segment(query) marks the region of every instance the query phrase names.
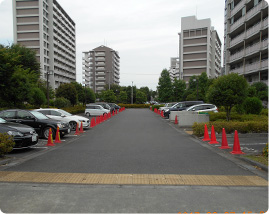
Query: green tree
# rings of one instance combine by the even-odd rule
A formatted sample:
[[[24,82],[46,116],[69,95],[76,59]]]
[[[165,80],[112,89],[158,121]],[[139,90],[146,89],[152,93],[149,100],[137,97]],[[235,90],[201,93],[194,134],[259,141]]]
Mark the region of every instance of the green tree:
[[[145,93],[143,91],[139,90],[137,90],[136,97],[136,103],[138,104],[142,104],[147,101],[147,97]]]
[[[85,100],[86,104],[89,103],[94,103],[96,99],[95,93],[94,93],[92,89],[88,88],[86,88],[85,91]]]
[[[120,103],[124,103],[125,105],[127,102],[127,92],[125,91],[120,91],[119,98],[118,99]]]
[[[85,104],[85,89],[82,85],[81,83],[75,82],[71,82],[71,84],[73,84],[76,89],[77,92],[78,102],[81,103]]]
[[[58,98],[63,97],[69,100],[73,106],[76,104],[77,104],[77,100],[78,100],[77,96],[77,92],[75,86],[71,83],[64,83],[66,84],[62,84],[57,88],[56,93],[56,97]]]
[[[9,106],[16,105],[21,106],[23,102],[29,101],[29,89],[36,87],[37,81],[40,75],[40,66],[35,56],[35,52],[27,48],[17,45],[6,46],[0,45],[0,92],[1,90],[0,96],[1,106]],[[18,83],[21,79],[22,83]],[[19,74],[20,71],[23,74]]]
[[[172,85],[173,97],[173,101],[183,101],[183,95],[186,89],[186,85],[185,81],[178,79],[175,78],[173,83]]]
[[[168,102],[172,100],[172,85],[168,70],[167,72],[167,69],[165,69],[161,72],[161,76],[160,76],[157,88],[158,92],[158,98],[160,102]]]
[[[37,88],[33,88],[31,92],[31,99],[30,103],[38,108],[42,107],[40,106],[46,103],[46,97],[44,93],[41,89],[36,87]]]
[[[102,100],[109,103],[115,103],[116,101],[116,97],[114,92],[112,91],[114,90],[105,90],[107,91],[102,91],[101,96]]]
[[[139,90],[145,93],[147,98],[146,102],[147,101],[150,101],[151,97],[151,94],[149,89],[146,85],[146,87],[141,87]]]
[[[226,117],[229,122],[230,119],[230,113],[233,106],[237,104],[243,103],[247,95],[247,89],[248,85],[247,82],[243,76],[239,76],[238,74],[233,73],[228,75],[222,76],[215,80],[214,82],[209,89],[207,93],[207,97],[208,101],[218,106],[224,106],[226,113]]]
[[[266,83],[262,82],[255,82],[257,83],[251,84],[253,85],[251,86],[256,88],[256,97],[257,97],[263,101],[268,101],[268,85],[267,87]]]

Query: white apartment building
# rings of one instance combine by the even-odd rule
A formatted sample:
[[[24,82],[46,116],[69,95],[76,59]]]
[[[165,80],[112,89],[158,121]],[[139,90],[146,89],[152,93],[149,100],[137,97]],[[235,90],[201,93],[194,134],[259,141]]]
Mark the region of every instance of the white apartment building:
[[[233,73],[237,73],[244,76],[250,84],[261,81],[266,83],[268,86],[268,3],[263,0],[226,0],[225,3],[224,44],[224,60],[225,74]]]
[[[179,71],[179,58],[177,57],[171,57],[170,60],[170,66],[169,70],[170,78],[173,83],[174,79],[178,79],[180,78]]]
[[[195,75],[199,75],[203,72],[206,72],[209,78],[213,78],[218,77],[221,73],[221,42],[218,35],[217,31],[211,25],[211,19],[205,19],[199,20],[194,16],[187,17],[181,17],[181,31],[179,34],[179,50],[180,74],[180,78],[188,83],[191,76]]]
[[[75,24],[74,22],[59,4],[56,0],[13,0],[13,18],[14,38],[14,42],[22,45],[35,51],[37,59],[40,63],[41,67],[41,77],[45,80],[49,79],[49,85],[54,89],[63,83],[69,83],[76,80],[76,47]]]
[[[110,85],[114,84],[119,85],[120,81],[120,60],[119,53],[112,49],[102,45],[102,46],[96,48],[92,50],[87,52],[83,52],[84,55],[82,60],[83,68],[82,66],[83,72],[83,83],[87,87],[91,88],[96,94],[104,90],[105,90],[105,85]]]

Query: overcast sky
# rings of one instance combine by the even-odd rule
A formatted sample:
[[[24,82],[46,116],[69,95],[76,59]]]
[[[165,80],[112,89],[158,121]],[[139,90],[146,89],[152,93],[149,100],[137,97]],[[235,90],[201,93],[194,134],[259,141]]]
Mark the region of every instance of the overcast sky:
[[[216,29],[223,45],[224,25],[224,0],[120,0],[62,0],[57,1],[76,23],[77,67],[77,82],[82,82],[82,52],[91,50],[101,45],[105,45],[119,52],[120,60],[120,85],[127,86],[133,84],[139,88],[145,86],[155,90],[158,83],[159,75],[164,68],[169,68],[170,64],[170,57],[178,57],[178,34],[181,30],[181,17],[196,15],[198,19],[210,18],[212,26]],[[0,0],[0,43],[7,45],[13,43],[12,0]]]

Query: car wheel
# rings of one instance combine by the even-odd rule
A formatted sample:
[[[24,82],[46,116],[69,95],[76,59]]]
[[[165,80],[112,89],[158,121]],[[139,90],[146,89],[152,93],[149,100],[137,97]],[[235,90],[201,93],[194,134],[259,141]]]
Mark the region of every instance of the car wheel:
[[[90,117],[90,113],[88,112],[87,111],[86,116]]]
[[[52,135],[54,139],[55,135],[55,130],[53,128],[49,127],[45,127],[43,130],[43,138],[48,139],[49,135],[49,131],[51,128],[52,131]]]
[[[69,121],[70,127],[71,130],[76,130],[77,122],[73,121],[71,121],[70,123]]]

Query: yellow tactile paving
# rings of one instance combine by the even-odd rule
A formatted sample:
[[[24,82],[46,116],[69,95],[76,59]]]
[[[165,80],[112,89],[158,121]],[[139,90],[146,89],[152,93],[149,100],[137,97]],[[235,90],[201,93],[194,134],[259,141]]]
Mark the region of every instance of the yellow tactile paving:
[[[135,185],[195,185],[204,186],[202,185],[211,186],[268,186],[268,181],[262,178],[257,176],[223,175],[187,175],[165,174],[117,174],[79,173],[55,173],[33,172],[12,172],[0,171],[0,182],[22,182],[45,183],[56,183],[79,184],[102,184]]]

